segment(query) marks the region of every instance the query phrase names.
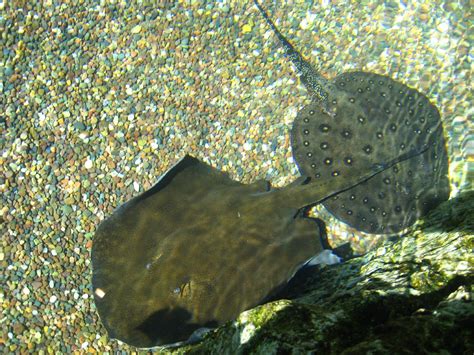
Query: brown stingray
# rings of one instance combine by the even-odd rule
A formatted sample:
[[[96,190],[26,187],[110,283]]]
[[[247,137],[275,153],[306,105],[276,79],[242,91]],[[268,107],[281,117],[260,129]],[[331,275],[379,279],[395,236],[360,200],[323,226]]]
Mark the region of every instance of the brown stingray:
[[[370,166],[375,161],[382,161],[411,149],[427,149],[425,153],[385,171],[367,182],[325,201],[324,206],[337,218],[362,231],[373,233],[395,233],[411,225],[421,216],[449,197],[448,162],[442,126],[438,110],[422,93],[386,76],[365,72],[342,73],[332,81],[327,80],[314,69],[279,31],[258,2],[253,0],[260,12],[277,36],[282,47],[299,72],[301,80],[308,90],[314,101],[299,112],[294,122],[291,134],[291,141],[294,158],[302,175],[313,177],[314,181],[331,177],[350,176],[354,170]]]
[[[98,227],[92,250],[93,284],[96,306],[102,321],[111,336],[134,346],[147,347],[184,341],[196,330],[203,327],[214,327],[237,316],[241,312],[262,302],[289,279],[300,265],[321,251],[318,225],[315,220],[305,217],[301,207],[322,200],[361,182],[409,156],[400,157],[387,164],[376,164],[371,168],[342,179],[320,179],[316,184],[307,184],[299,180],[284,188],[274,190],[266,180],[246,185],[232,180],[225,174],[187,155],[159,179],[152,188],[121,206]]]

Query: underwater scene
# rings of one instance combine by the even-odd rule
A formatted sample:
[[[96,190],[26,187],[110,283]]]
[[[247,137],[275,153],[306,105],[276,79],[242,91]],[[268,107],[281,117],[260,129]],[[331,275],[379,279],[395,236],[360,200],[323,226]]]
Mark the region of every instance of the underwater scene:
[[[425,352],[472,353],[474,346],[472,291],[474,255],[474,150],[472,110],[472,3],[468,1],[333,1],[329,0],[163,1],[0,1],[0,18],[1,238],[0,257],[1,304],[0,351],[4,353],[46,353],[95,352],[256,353]]]

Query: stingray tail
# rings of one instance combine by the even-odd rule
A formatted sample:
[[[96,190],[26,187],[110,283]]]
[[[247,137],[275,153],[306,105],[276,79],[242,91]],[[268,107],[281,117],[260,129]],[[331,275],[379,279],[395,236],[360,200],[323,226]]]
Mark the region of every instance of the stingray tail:
[[[321,203],[325,200],[344,191],[346,191],[364,182],[385,170],[390,168],[399,163],[417,156],[427,151],[429,145],[425,145],[422,149],[414,149],[397,157],[389,162],[377,163],[373,164],[371,170],[358,173],[354,173],[349,177],[338,176],[329,178],[322,180],[316,180],[308,178],[297,180],[301,184],[291,184],[274,193],[274,198],[278,199],[278,202],[290,207],[299,209],[305,207]]]
[[[329,112],[328,93],[330,90],[331,84],[314,69],[282,34],[277,28],[273,21],[269,17],[265,10],[262,7],[257,0],[253,0],[263,17],[278,38],[280,43],[284,50],[287,57],[292,61],[300,75],[301,80],[312,96],[314,100],[319,101],[326,112]]]

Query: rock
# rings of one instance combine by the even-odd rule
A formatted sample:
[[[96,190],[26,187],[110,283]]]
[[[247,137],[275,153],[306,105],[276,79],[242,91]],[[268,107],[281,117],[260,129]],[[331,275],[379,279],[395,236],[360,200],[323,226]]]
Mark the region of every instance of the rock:
[[[16,322],[18,323],[14,323],[13,328],[15,334],[17,335],[22,334],[25,329],[25,327],[22,323]]]
[[[134,34],[140,33],[142,29],[143,28],[139,25],[134,26],[131,30],[131,33]]]
[[[86,127],[84,123],[80,121],[77,121],[73,123],[74,128],[80,131],[82,131],[86,130]]]
[[[389,242],[363,256],[333,266],[308,268],[301,271],[278,296],[280,300],[274,301],[242,313],[235,322],[230,322],[207,334],[201,343],[169,351],[179,353],[249,353],[264,354],[312,352],[319,353],[472,353],[474,349],[474,308],[472,303],[474,228],[474,191],[469,191],[442,204],[419,223],[413,231],[394,242]]]
[[[93,167],[93,161],[88,157],[84,164],[84,167],[87,169],[89,169]]]
[[[34,281],[33,280],[32,285],[34,289],[35,290],[41,289],[39,288],[42,287],[42,282],[40,281]]]
[[[64,203],[67,205],[71,205],[75,203],[75,200],[73,196],[68,196],[64,199]],[[69,213],[73,210],[68,211],[63,208],[63,212],[68,213]]]

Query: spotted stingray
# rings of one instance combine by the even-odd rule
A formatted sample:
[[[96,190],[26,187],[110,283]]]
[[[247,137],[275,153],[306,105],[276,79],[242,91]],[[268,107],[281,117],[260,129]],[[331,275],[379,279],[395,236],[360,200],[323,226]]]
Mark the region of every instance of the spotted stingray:
[[[331,81],[326,79],[311,66],[281,33],[258,2],[254,0],[256,6],[277,37],[286,54],[294,64],[302,81],[312,98],[312,102],[298,113],[291,130],[291,142],[294,158],[302,175],[311,177],[315,180],[329,178],[340,179],[351,175],[354,167],[368,167],[375,161],[382,161],[389,156],[399,155],[408,150],[427,147],[426,152],[393,167],[366,182],[326,200],[323,204],[334,216],[359,230],[371,233],[395,233],[411,225],[420,217],[449,197],[448,162],[442,126],[438,110],[422,93],[386,76],[368,72],[355,72],[343,73]]]

